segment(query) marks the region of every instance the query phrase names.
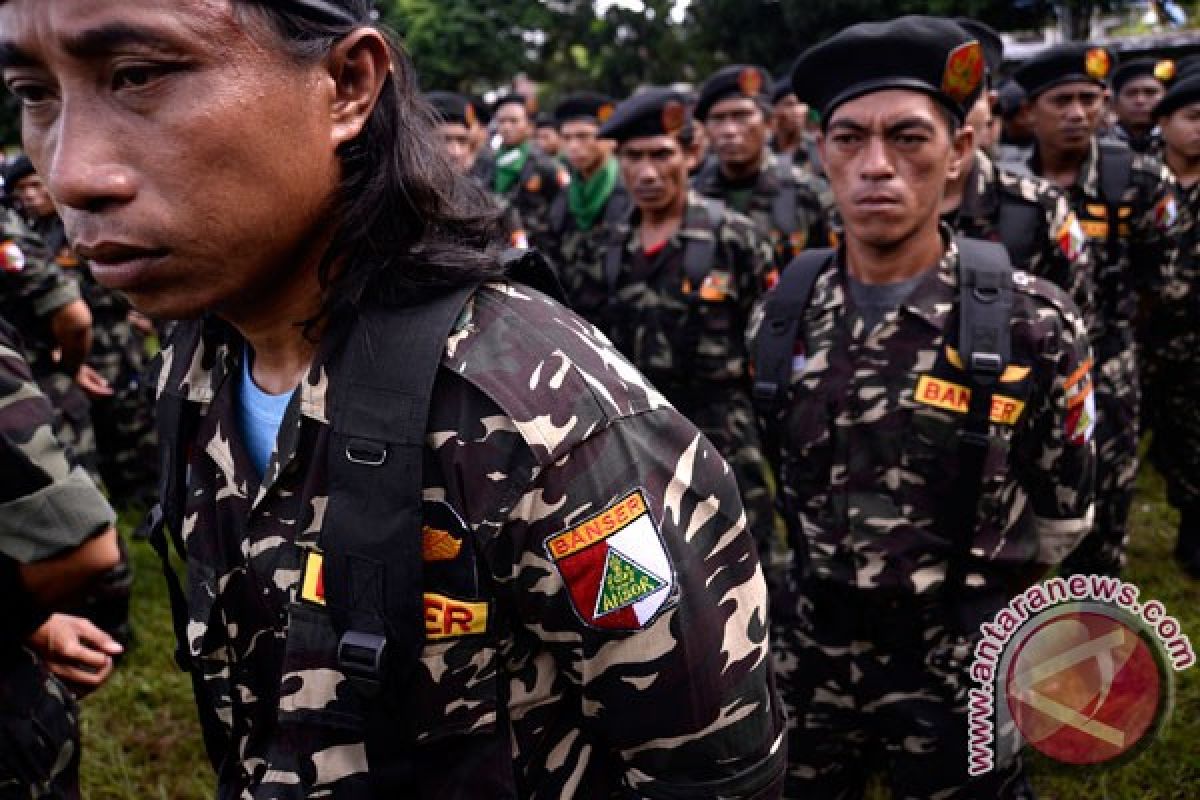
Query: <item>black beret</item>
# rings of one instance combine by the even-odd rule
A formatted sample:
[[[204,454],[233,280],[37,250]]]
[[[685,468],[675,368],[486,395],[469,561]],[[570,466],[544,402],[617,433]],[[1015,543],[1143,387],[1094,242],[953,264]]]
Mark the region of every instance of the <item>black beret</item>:
[[[766,104],[769,100],[768,93],[772,83],[769,75],[763,68],[749,65],[731,65],[720,70],[709,77],[700,88],[694,112],[695,119],[703,121],[714,104],[731,96],[747,97]]]
[[[790,75],[787,75],[775,81],[772,85],[770,96],[771,105],[776,105],[787,96],[794,94],[794,89],[792,85]]]
[[[1025,62],[1014,72],[1013,77],[1031,98],[1059,84],[1078,81],[1092,82],[1104,87],[1117,61],[1113,52],[1105,48],[1085,43],[1069,43],[1050,47]]]
[[[957,17],[953,20],[982,45],[986,65],[991,75],[997,76],[1003,64],[1004,46],[1001,36],[989,25],[968,17]]]
[[[682,92],[667,88],[652,88],[638,94],[619,104],[608,121],[603,124],[598,133],[598,137],[615,140],[619,143],[636,138],[680,134],[690,121],[685,97]]]
[[[1173,80],[1178,80],[1200,71],[1200,54],[1192,54],[1184,57],[1175,61],[1175,75]]]
[[[1154,109],[1153,115],[1156,119],[1169,115],[1187,105],[1200,101],[1200,71],[1192,71],[1183,75],[1177,80],[1173,81]]]
[[[1120,92],[1124,85],[1135,78],[1144,77],[1152,77],[1164,86],[1174,78],[1176,73],[1176,63],[1170,59],[1143,58],[1122,63],[1112,74],[1111,83],[1114,92]]]
[[[558,122],[553,115],[547,112],[538,112],[534,118],[534,126],[539,129],[544,128],[552,128],[557,130],[558,126]]]
[[[485,126],[489,124],[492,118],[492,113],[487,102],[479,95],[471,94],[468,97],[475,111],[481,125]]]
[[[434,91],[426,95],[427,100],[445,123],[452,124],[460,124],[470,128],[478,124],[478,118],[473,103],[466,97],[457,93],[441,91]]]
[[[1005,119],[1011,119],[1020,109],[1026,98],[1026,93],[1020,85],[1010,78],[997,88],[997,99],[996,104],[999,115]]]
[[[302,15],[311,17],[322,21],[357,25],[372,22],[372,0],[259,0],[266,5],[279,7],[283,10],[291,9]]]
[[[492,109],[493,115],[501,108],[506,105],[517,105],[523,108],[532,116],[533,111],[529,99],[525,95],[518,93],[510,93],[498,98],[493,104]]]
[[[562,100],[555,110],[554,115],[560,125],[573,120],[584,120],[600,123],[607,121],[612,115],[615,110],[616,104],[613,98],[594,92],[577,92],[569,95]]]
[[[908,89],[929,95],[943,105],[961,122],[982,89],[985,63],[982,45],[958,25],[948,19],[913,15],[882,22],[861,23],[850,27],[806,51],[797,63],[791,79],[798,98],[819,111],[823,120],[828,123],[832,111],[845,102],[869,93],[890,89]]]
[[[3,173],[3,179],[6,186],[11,190],[17,182],[35,173],[35,170],[29,158],[22,153],[11,162],[5,166]]]

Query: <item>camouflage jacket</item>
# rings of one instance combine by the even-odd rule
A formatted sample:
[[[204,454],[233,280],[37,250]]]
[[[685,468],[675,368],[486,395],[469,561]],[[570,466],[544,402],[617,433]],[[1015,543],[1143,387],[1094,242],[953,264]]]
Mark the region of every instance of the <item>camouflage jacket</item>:
[[[479,168],[475,175],[487,189],[498,197],[505,210],[504,215],[505,224],[509,225],[511,220],[519,220],[530,246],[549,252],[553,250],[553,234],[550,229],[550,208],[558,194],[569,184],[570,178],[566,168],[535,148],[531,148],[518,181],[502,195],[495,192],[495,163],[490,161],[477,161]]]
[[[40,377],[54,371],[51,354],[57,346],[51,331],[50,321],[56,311],[81,298],[79,290],[63,273],[56,263],[47,257],[41,239],[13,213],[0,209],[0,274],[0,315],[20,332],[25,348],[25,355],[34,374]]]
[[[1169,364],[1192,365],[1200,363],[1200,327],[1196,324],[1200,316],[1200,182],[1188,188],[1177,187],[1181,209],[1186,218],[1186,227],[1180,243],[1181,248],[1175,275],[1176,289],[1160,314],[1151,315],[1148,321],[1147,338],[1154,348],[1153,357]]]
[[[1094,270],[1097,320],[1090,330],[1098,358],[1104,360],[1130,345],[1140,297],[1149,294],[1161,302],[1170,302],[1170,294],[1178,285],[1174,279],[1179,243],[1185,224],[1185,216],[1177,204],[1175,179],[1162,163],[1145,155],[1133,154],[1131,179],[1119,205],[1115,248],[1110,247],[1108,211],[1101,192],[1099,142],[1093,139],[1089,152],[1080,168],[1076,182],[1065,193],[1090,242]],[[1040,169],[1036,149],[1029,163],[1036,175]]]
[[[564,284],[576,280],[566,274],[579,269],[588,269],[587,265],[603,265],[606,246],[612,233],[610,223],[618,212],[625,218],[632,209],[632,200],[619,181],[592,227],[586,230],[581,229],[566,205],[566,192],[561,193],[551,210],[550,245],[553,249],[546,252]]]
[[[425,645],[415,674],[392,704],[397,741],[411,742],[413,763],[452,778],[486,771],[468,758],[473,744],[492,741],[504,748],[496,769],[513,774],[519,797],[607,798],[623,792],[641,796],[752,797],[782,774],[782,719],[768,676],[765,586],[733,479],[712,446],[585,322],[533,290],[497,283],[474,294],[447,343],[432,401],[424,465]],[[191,452],[182,541],[188,568],[188,649],[201,675],[200,702],[212,706],[222,724],[220,778],[231,798],[375,797],[368,783],[362,700],[339,669],[317,564],[327,498],[328,388],[340,380],[327,353],[321,351],[286,411],[271,460],[260,482],[240,441],[235,394],[244,344],[226,327],[210,321],[196,353],[176,352],[176,339],[163,351],[161,377],[175,358],[189,359],[187,375],[176,389],[200,416],[189,442],[167,443],[178,453]],[[484,775],[466,796],[506,797],[504,774]]]
[[[958,250],[951,240],[939,265],[928,272],[905,302],[868,333],[848,291],[841,253],[830,259],[819,275],[801,324],[787,397],[763,426],[778,439],[777,467],[791,539],[813,577],[852,587],[922,594],[943,586],[949,559],[961,553],[961,532],[942,529],[959,473],[959,433],[965,425],[969,391],[958,353]],[[1015,276],[1011,361],[993,398],[989,447],[964,576],[967,586],[983,586],[1037,563],[1056,564],[1089,529],[1092,516],[1094,449],[1091,436],[1094,420],[1088,341],[1080,314],[1060,289],[1020,271]]]
[[[1034,223],[1034,229],[1020,232],[1024,253],[1009,252],[1014,267],[1044,279],[1063,289],[1082,313],[1090,329],[1095,320],[1095,304],[1091,254],[1082,227],[1061,190],[1044,180],[1031,175],[1020,175],[998,167],[981,151],[976,151],[974,168],[968,178],[958,210],[947,220],[957,233],[968,237],[1004,243],[1000,228],[1003,205],[1015,204],[1037,210],[1029,216]],[[1024,217],[1014,217],[1024,222]]]
[[[780,157],[764,149],[762,165],[754,182],[740,188],[750,190],[746,204],[735,203],[738,188],[730,185],[722,174],[715,158],[692,179],[693,188],[702,195],[720,200],[732,209],[749,217],[774,250],[774,268],[780,273],[799,252],[807,248],[829,246],[830,237],[827,214],[832,202],[825,181],[815,176],[808,170],[787,162],[782,165]],[[789,179],[794,195],[794,218],[786,222],[790,233],[783,232],[773,210],[776,199],[785,188],[781,175],[783,168],[790,168]]]

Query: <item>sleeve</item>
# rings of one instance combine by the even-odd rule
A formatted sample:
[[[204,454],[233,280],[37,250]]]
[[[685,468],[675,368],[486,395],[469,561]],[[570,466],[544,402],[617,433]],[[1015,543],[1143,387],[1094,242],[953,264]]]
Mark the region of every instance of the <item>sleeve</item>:
[[[77,545],[114,523],[116,515],[82,468],[72,468],[62,445],[53,434],[53,409],[32,380],[27,365],[7,340],[0,339],[0,472],[6,477],[0,484],[0,554],[24,563],[46,559]]]
[[[1033,525],[1037,543],[1037,562],[1050,567],[1062,561],[1091,529],[1094,513],[1094,480],[1096,453],[1093,438],[1096,419],[1096,408],[1092,376],[1092,357],[1084,323],[1076,309],[1067,306],[1060,314],[1043,315],[1033,324],[1041,326],[1042,353],[1051,353],[1040,361],[1049,372],[1032,427],[1026,434],[1024,451],[1013,462],[1018,465],[1018,481],[1029,495]]]
[[[770,675],[765,583],[732,473],[708,441],[673,409],[663,408],[621,419],[582,442],[545,472],[517,505],[508,526],[520,554],[515,601],[525,634],[540,637],[562,672],[579,685],[578,731],[568,732],[554,758],[536,768],[571,775],[599,744],[608,749],[605,759],[621,771],[623,787],[632,796],[650,798],[777,797],[784,767],[783,715]]]
[[[1141,185],[1131,258],[1132,280],[1151,301],[1169,301],[1171,293],[1174,289],[1180,243],[1183,239],[1188,218],[1179,204],[1177,183],[1168,169],[1153,160],[1143,165]]]

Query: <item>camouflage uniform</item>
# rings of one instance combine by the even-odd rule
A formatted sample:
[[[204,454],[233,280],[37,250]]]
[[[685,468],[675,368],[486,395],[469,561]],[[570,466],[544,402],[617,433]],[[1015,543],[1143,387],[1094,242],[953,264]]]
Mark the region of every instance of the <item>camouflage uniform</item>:
[[[1131,179],[1120,206],[1115,253],[1110,251],[1107,213],[1100,187],[1098,142],[1094,139],[1074,184],[1065,192],[1091,243],[1095,274],[1096,318],[1089,330],[1096,361],[1095,371],[1098,420],[1096,435],[1098,458],[1096,482],[1097,506],[1095,529],[1064,564],[1064,572],[1118,574],[1124,565],[1129,518],[1138,463],[1137,453],[1141,394],[1139,364],[1134,328],[1140,300],[1147,295],[1169,303],[1167,294],[1179,286],[1173,279],[1184,215],[1177,210],[1174,178],[1159,161],[1134,153]],[[1030,163],[1033,173],[1039,172],[1036,151]]]
[[[733,186],[724,178],[717,161],[713,160],[693,180],[693,188],[701,195],[720,200],[733,210],[748,216],[773,248],[775,270],[780,273],[800,251],[810,247],[824,247],[831,244],[826,212],[832,207],[832,199],[825,181],[803,168],[791,165],[791,180],[795,193],[795,216],[790,237],[780,232],[772,212],[773,202],[783,189],[780,173],[780,157],[765,149],[762,164],[754,183],[743,186]]]
[[[57,346],[51,330],[51,319],[58,310],[80,298],[80,292],[48,255],[40,239],[12,213],[0,208],[0,244],[10,243],[20,250],[21,269],[14,269],[14,261],[7,259],[8,269],[0,268],[0,314],[20,331],[25,345],[25,355],[37,382],[56,410],[55,436],[68,447],[74,458],[90,472],[93,480],[99,483],[95,433],[91,423],[89,401],[72,376],[59,369],[52,355]]]
[[[868,775],[864,758],[885,766],[899,797],[1018,797],[1025,793],[1019,763],[967,784],[966,766],[968,669],[980,622],[1005,604],[1013,588],[1059,560],[1087,530],[1091,520],[1093,452],[1085,421],[1068,417],[1068,408],[1084,408],[1090,387],[1086,330],[1074,306],[1058,288],[1020,272],[1013,278],[1012,361],[998,387],[979,503],[969,544],[956,539],[951,519],[959,467],[958,437],[967,417],[951,403],[931,404],[945,392],[968,381],[949,350],[957,344],[958,251],[952,242],[938,266],[920,278],[908,299],[869,332],[850,295],[840,253],[823,267],[801,321],[790,390],[763,425],[779,439],[777,470],[796,566],[772,603],[772,644],[781,692],[790,713],[788,797],[859,797]],[[945,585],[952,562],[957,579]]]
[[[1033,215],[1035,227],[1025,239],[1030,248],[1025,254],[1008,251],[1015,267],[1053,283],[1065,292],[1083,314],[1085,322],[1091,330],[1096,314],[1091,255],[1083,231],[1064,194],[1051,183],[1035,176],[1018,174],[999,167],[982,151],[977,151],[973,168],[965,186],[959,208],[945,220],[960,235],[1004,244],[999,227],[1003,206],[1010,204],[1033,207],[1039,212]]]
[[[718,229],[682,226],[655,258],[644,255],[634,211],[592,259],[577,261],[561,276],[570,306],[600,329],[667,398],[709,438],[734,469],[747,512],[749,528],[764,549],[772,539],[773,513],[765,475],[764,458],[754,422],[744,334],[751,310],[766,288],[771,263],[769,246],[746,217],[727,211]],[[691,286],[683,270],[686,243],[692,239],[716,237],[718,247],[710,274],[701,287]],[[605,274],[606,252],[619,241],[624,249],[617,286],[611,292]],[[692,219],[704,202],[694,191],[689,194],[684,220]]]
[[[27,365],[4,324],[0,320],[0,474],[5,475],[0,494],[0,595],[6,611],[0,625],[0,799],[78,798],[79,735],[76,703],[68,690],[21,643],[45,620],[46,614],[31,606],[28,597],[17,591],[16,564],[46,559],[74,546],[114,523],[113,513],[81,467],[72,467],[64,450],[51,431],[55,412],[36,386]]]
[[[474,294],[449,338],[432,400],[424,463],[426,643],[412,679],[393,698],[396,737],[428,771],[456,780],[468,769],[481,780],[468,796],[503,797],[510,770],[521,797],[754,796],[782,776],[782,716],[769,682],[764,584],[735,487],[718,452],[584,321],[525,287],[493,283]],[[328,386],[339,382],[322,350],[283,417],[274,453],[260,482],[239,438],[235,393],[244,345],[230,329],[213,322],[195,354],[163,350],[163,377],[177,358],[191,365],[177,389],[201,416],[190,442],[168,442],[178,452],[191,451],[182,541],[188,563],[189,649],[202,674],[199,702],[214,709],[221,727],[213,752],[224,796],[246,798],[395,797],[397,792],[368,784],[362,703],[335,659],[336,634],[325,607],[313,601],[301,572],[319,547],[327,502]],[[666,559],[649,604],[615,630],[608,630],[562,560],[556,537],[635,497],[646,502],[637,545]],[[437,625],[439,602],[472,602],[481,597],[493,599],[483,635],[462,635]],[[494,765],[456,762],[455,753],[490,740],[500,751]],[[434,786],[420,796],[451,796]]]

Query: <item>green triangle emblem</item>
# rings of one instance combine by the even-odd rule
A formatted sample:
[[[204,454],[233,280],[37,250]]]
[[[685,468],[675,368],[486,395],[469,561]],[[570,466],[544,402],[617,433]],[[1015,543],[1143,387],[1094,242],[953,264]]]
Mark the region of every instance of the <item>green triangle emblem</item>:
[[[614,549],[610,548],[607,555],[604,572],[596,604],[595,617],[600,617],[627,607],[653,594],[666,586],[667,582]]]

